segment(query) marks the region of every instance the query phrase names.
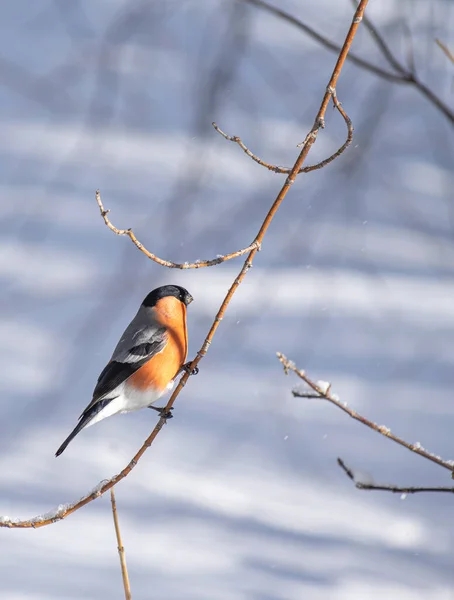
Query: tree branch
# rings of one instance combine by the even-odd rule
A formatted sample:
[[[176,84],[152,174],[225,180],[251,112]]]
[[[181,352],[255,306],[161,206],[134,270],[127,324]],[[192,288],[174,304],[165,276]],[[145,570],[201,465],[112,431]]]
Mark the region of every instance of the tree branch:
[[[303,143],[302,148],[286,180],[266,215],[254,241],[254,246],[250,251],[240,271],[230,287],[219,309],[207,335],[200,349],[193,360],[188,371],[183,374],[166,405],[163,415],[169,411],[189,378],[189,373],[197,367],[199,363],[206,354],[228,306],[232,298],[248,271],[252,266],[255,256],[259,250],[265,235],[274,217],[294,182],[312,146],[316,142],[318,131],[324,126],[324,117],[331,98],[335,97],[335,90],[338,79],[369,0],[361,0],[354,14],[353,18],[329,81],[311,130]],[[153,430],[134,457],[122,471],[109,480],[100,482],[94,491],[72,504],[59,507],[57,514],[53,512],[50,516],[34,518],[26,520],[10,519],[6,517],[0,517],[0,526],[12,528],[34,528],[46,526],[67,517],[110,489],[129,474],[164,426],[166,419],[162,416]]]
[[[412,85],[436,107],[440,112],[444,114],[449,121],[454,125],[454,113],[432,90],[419,80],[416,74],[405,68],[397,59],[392,52],[375,26],[368,17],[365,17],[364,24],[368,30],[372,38],[391,67],[397,71],[397,74],[382,69],[350,52],[347,59],[358,66],[382,78],[395,83],[408,84]],[[339,52],[340,48],[338,45],[320,34],[300,20],[286,12],[268,3],[264,0],[244,0],[244,1],[256,6],[290,23],[298,28],[314,39],[326,48],[334,52]],[[353,0],[355,5],[358,3]]]
[[[340,148],[331,156],[316,164],[303,167],[299,170],[298,174],[304,173],[308,173],[315,170],[321,169],[341,155],[351,143],[353,138],[353,128],[351,120],[342,108],[341,103],[338,101],[336,92],[335,90],[331,98],[335,107],[342,116],[347,126],[347,138]],[[214,121],[212,124],[215,130],[223,137],[227,140],[238,144],[241,149],[251,158],[260,165],[278,174],[289,174],[292,168],[286,167],[281,167],[267,163],[254,154],[242,141],[240,137],[236,136],[231,136],[222,131]]]
[[[292,361],[288,360],[282,353],[278,352],[277,356],[284,368],[285,373],[292,371],[310,387],[317,394],[320,399],[324,399],[335,405],[352,418],[360,422],[371,429],[413,452],[450,471],[454,479],[454,461],[450,460],[446,460],[425,450],[418,442],[414,444],[410,443],[399,437],[391,433],[390,429],[384,425],[379,425],[366,418],[347,406],[347,404],[340,401],[336,395],[331,393],[331,384],[324,382],[315,382],[308,377],[303,370],[299,370]],[[296,397],[305,397],[304,393],[293,390],[292,394]]]
[[[202,261],[197,261],[193,263],[176,263],[166,260],[160,258],[146,249],[140,241],[136,237],[132,229],[119,229],[114,226],[108,218],[109,210],[104,208],[101,199],[100,191],[96,190],[96,199],[103,219],[108,228],[116,234],[122,236],[127,235],[137,248],[150,259],[164,267],[179,269],[195,269],[213,266],[243,255],[255,248],[259,249],[255,242],[243,249],[227,255],[220,255],[214,259]]]
[[[362,482],[357,479],[352,469],[348,467],[342,459],[338,457],[337,462],[338,464],[347,476],[354,484],[357,489],[372,491],[385,491],[393,493],[399,493],[404,495],[409,494],[413,494],[423,492],[441,492],[454,493],[454,487],[424,487],[420,486],[412,487],[405,487],[388,484],[380,485]]]
[[[454,62],[454,54],[450,51],[446,45],[437,38],[435,41],[437,44],[448,58],[453,64]]]
[[[122,543],[115,498],[114,489],[113,486],[110,491],[111,493],[111,501],[114,524],[117,542],[117,546],[120,560],[121,569],[123,582],[125,595],[125,600],[131,600],[132,597],[131,594],[129,578],[126,562],[125,551]]]
[[[310,37],[318,42],[324,47],[336,53],[340,53],[341,46],[330,40],[302,21],[283,10],[276,7],[263,0],[244,0],[245,2],[258,7],[288,22],[304,32]],[[401,76],[384,70],[377,66],[365,60],[353,53],[349,53],[347,60],[387,80],[403,83]]]
[[[401,75],[403,79],[410,81],[409,73],[393,54],[390,48],[373,23],[368,16],[364,16],[364,25],[369,32],[371,37],[381,52],[388,64]],[[357,3],[356,0],[352,0],[354,7]]]

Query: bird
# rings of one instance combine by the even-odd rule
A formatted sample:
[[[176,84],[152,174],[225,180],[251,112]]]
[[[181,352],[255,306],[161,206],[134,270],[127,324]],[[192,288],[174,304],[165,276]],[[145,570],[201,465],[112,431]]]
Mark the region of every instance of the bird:
[[[172,389],[175,377],[183,370],[188,370],[190,366],[185,364],[188,348],[186,314],[187,306],[193,301],[193,297],[185,288],[175,285],[164,285],[153,290],[144,299],[137,313],[122,335],[108,363],[99,376],[94,390],[92,399],[79,418],[79,422],[56,452],[56,457],[60,456],[67,446],[81,430],[115,414],[133,411],[148,407],[160,411],[163,417],[163,409],[152,406],[165,392]],[[196,374],[197,369],[191,373]]]

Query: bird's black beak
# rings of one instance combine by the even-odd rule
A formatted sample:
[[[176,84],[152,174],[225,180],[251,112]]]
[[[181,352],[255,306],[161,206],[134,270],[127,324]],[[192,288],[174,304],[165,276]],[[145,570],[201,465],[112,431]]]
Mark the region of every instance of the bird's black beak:
[[[193,300],[193,298],[191,294],[187,293],[185,299],[186,306],[187,305],[189,305]]]

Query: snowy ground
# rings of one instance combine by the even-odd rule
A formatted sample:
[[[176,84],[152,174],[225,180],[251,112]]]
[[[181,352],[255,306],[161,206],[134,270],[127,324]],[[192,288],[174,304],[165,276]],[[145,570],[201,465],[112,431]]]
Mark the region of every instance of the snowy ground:
[[[315,379],[329,380],[343,401],[382,425],[448,459],[453,459],[454,385],[454,187],[452,126],[436,109],[409,86],[386,83],[348,63],[337,91],[356,128],[353,147],[332,166],[298,180],[272,225],[252,269],[233,300],[197,377],[192,378],[177,401],[174,417],[116,493],[134,600],[273,600],[454,599],[452,497],[439,495],[406,497],[356,491],[335,463],[338,455],[359,472],[379,483],[451,485],[446,473],[352,421],[331,405],[291,397],[297,378],[285,376],[275,354],[282,351]],[[148,411],[112,418],[81,433],[58,460],[53,455],[89,400],[97,377],[118,338],[147,292],[163,283],[183,284],[196,298],[189,308],[190,356],[197,351],[228,288],[242,260],[200,271],[169,271],[147,261],[126,239],[117,238],[102,224],[93,194],[99,187],[114,225],[132,228],[153,253],[177,261],[212,258],[250,244],[283,180],[253,163],[236,147],[209,130],[211,121],[236,134],[267,160],[290,165],[315,115],[335,57],[291,27],[255,9],[224,2],[77,2],[71,3],[21,1],[7,5],[0,24],[0,218],[0,390],[0,515],[27,518],[74,500],[125,466],[153,427],[157,417]],[[123,593],[108,494],[59,523],[34,531],[0,529],[0,598],[7,600],[77,600],[122,599]],[[437,36],[453,48],[454,7],[448,2],[395,2],[371,3],[371,13],[403,61],[402,19],[413,29],[419,75],[452,107],[452,69],[432,40]],[[325,0],[321,3],[287,1],[281,6],[341,42],[351,17],[351,4]],[[342,142],[343,126],[332,110],[309,163],[325,157]],[[386,66],[362,30],[354,48],[362,56]]]

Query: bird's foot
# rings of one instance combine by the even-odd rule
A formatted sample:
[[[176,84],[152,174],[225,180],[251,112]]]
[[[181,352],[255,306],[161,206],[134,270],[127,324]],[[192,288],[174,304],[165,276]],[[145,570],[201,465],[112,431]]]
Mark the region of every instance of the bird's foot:
[[[161,418],[168,419],[174,418],[173,417],[173,415],[171,411],[172,411],[174,407],[172,407],[168,410],[166,410],[166,407],[162,407],[148,406],[148,408],[150,408],[158,412]]]
[[[196,375],[199,373],[199,369],[197,366],[193,369],[191,369],[191,366],[192,362],[188,362],[181,367],[181,370],[186,372],[189,375]]]

